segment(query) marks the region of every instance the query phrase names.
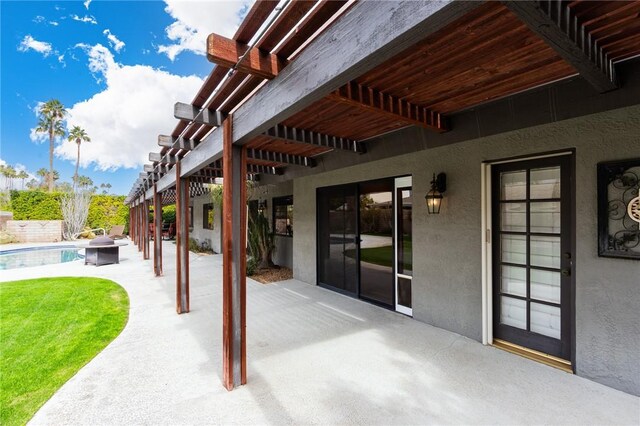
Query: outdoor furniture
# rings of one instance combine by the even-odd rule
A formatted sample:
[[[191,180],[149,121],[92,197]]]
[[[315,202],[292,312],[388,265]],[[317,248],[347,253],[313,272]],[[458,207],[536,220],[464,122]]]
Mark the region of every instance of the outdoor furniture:
[[[98,266],[110,264],[119,263],[119,247],[128,244],[123,242],[116,242],[112,239],[105,236],[94,238],[87,246],[78,246],[85,249],[85,265],[90,264]]]
[[[169,226],[165,228],[166,224],[163,224],[162,237],[164,239],[172,239],[174,238],[176,233],[175,226],[175,222],[173,222],[167,225]]]
[[[123,225],[114,225],[110,230],[108,236],[110,238],[114,240],[117,239],[123,239],[124,237],[123,233],[125,226]]]

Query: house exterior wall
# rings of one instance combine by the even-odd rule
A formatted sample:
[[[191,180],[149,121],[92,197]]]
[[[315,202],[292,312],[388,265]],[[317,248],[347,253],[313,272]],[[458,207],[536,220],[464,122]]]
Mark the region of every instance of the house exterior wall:
[[[267,200],[267,208],[263,214],[268,218],[271,227],[273,227],[273,198],[291,195],[293,194],[293,181],[288,181],[277,184],[260,186],[255,188],[251,195],[251,199],[260,199]],[[293,237],[275,235],[275,241],[276,249],[273,258],[273,262],[277,265],[293,268]],[[297,212],[297,206],[295,196],[294,198],[293,227],[295,232]]]
[[[206,194],[198,197],[193,197],[191,201],[191,205],[193,209],[193,225],[190,231],[190,238],[197,240],[201,245],[204,241],[208,241],[211,248],[215,253],[221,253],[221,232],[222,228],[221,223],[222,212],[220,207],[214,204],[214,223],[213,230],[204,229],[203,210],[203,205],[212,202],[212,198],[210,194]]]
[[[575,148],[576,174],[576,234],[575,273],[576,373],[580,375],[635,395],[640,395],[640,309],[640,261],[604,258],[597,256],[597,204],[596,163],[603,161],[640,157],[640,106],[633,106],[442,146],[293,179],[294,209],[293,267],[295,278],[316,285],[316,189],[320,187],[409,174],[413,175],[413,239],[414,243],[413,314],[415,319],[458,333],[478,341],[482,341],[481,218],[481,165],[483,161]],[[424,199],[433,172],[447,173],[447,190],[440,215],[428,215]],[[395,146],[408,143],[407,138],[416,133],[409,129],[368,142],[378,151],[394,152]]]

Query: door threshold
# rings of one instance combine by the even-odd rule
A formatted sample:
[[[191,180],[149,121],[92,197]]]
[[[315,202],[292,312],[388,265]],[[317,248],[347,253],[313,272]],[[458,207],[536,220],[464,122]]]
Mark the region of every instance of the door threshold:
[[[568,373],[573,374],[573,370],[571,362],[554,356],[502,340],[498,339],[493,339],[492,346],[506,351],[538,362],[558,369]]]

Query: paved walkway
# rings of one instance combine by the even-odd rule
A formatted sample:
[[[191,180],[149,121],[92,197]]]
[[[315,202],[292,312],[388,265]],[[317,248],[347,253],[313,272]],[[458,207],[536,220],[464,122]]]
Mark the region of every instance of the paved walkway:
[[[59,275],[93,275],[112,279],[126,288],[131,300],[130,320],[121,335],[59,390],[33,418],[32,424],[264,424],[582,424],[640,424],[640,399],[601,385],[522,358],[344,296],[294,280],[264,286],[248,279],[248,385],[229,393],[221,386],[221,256],[191,256],[191,314],[175,315],[174,244],[165,241],[165,278],[153,278],[151,261],[143,261],[133,245],[122,249],[121,264],[98,267],[84,266],[82,262],[1,272],[0,280]]]

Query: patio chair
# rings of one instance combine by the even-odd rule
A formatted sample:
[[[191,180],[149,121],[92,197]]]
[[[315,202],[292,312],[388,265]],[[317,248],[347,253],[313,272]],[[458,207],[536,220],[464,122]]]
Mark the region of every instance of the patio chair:
[[[123,234],[124,229],[125,225],[114,225],[110,230],[108,235],[107,236],[113,240],[118,239],[122,239],[126,237]]]
[[[165,227],[165,224],[163,224],[162,238],[165,239],[172,239],[175,237],[176,231],[175,222],[168,224],[168,227]]]

